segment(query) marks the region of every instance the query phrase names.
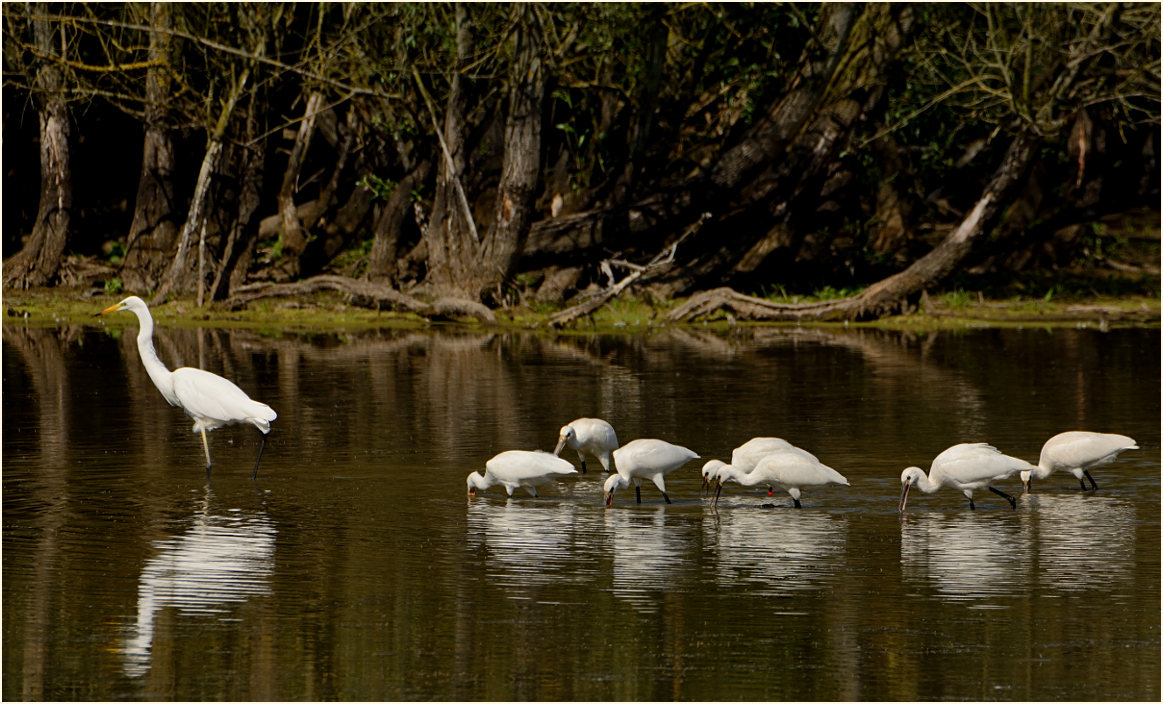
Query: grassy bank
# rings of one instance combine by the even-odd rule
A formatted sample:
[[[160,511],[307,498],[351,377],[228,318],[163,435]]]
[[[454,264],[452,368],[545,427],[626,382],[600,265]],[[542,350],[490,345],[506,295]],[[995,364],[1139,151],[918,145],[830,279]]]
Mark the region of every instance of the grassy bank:
[[[977,291],[958,290],[926,296],[908,313],[850,325],[909,330],[972,327],[1159,326],[1161,313],[1159,295],[1029,296],[1016,295],[1005,298],[990,298]],[[415,315],[390,311],[375,311],[348,305],[340,293],[322,293],[296,299],[274,299],[256,302],[245,310],[231,311],[212,306],[197,307],[192,301],[176,300],[152,309],[160,325],[232,327],[266,330],[356,330],[382,328],[424,328],[435,324]],[[36,325],[95,324],[95,314],[124,297],[108,295],[96,289],[60,288],[7,292],[3,296],[5,322]],[[627,332],[673,325],[663,322],[667,312],[681,301],[660,302],[636,298],[620,298],[599,310],[591,319],[582,321],[564,332]],[[547,329],[546,320],[560,308],[519,306],[497,311],[497,329]],[[736,325],[789,325],[793,323],[738,323],[724,314],[691,325],[726,329]],[[105,325],[136,324],[129,314],[106,317]],[[474,320],[439,324],[478,328],[486,327]],[[803,302],[804,297],[780,299],[789,302]],[[812,323],[816,325],[845,325],[841,323]]]

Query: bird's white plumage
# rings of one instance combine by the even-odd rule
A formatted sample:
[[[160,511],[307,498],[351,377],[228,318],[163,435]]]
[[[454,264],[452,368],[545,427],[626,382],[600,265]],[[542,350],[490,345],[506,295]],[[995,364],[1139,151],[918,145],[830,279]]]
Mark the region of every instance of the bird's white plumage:
[[[579,418],[560,428],[558,441],[553,454],[559,455],[566,445],[576,451],[581,462],[582,472],[586,472],[585,455],[589,454],[598,460],[606,472],[610,471],[611,453],[618,448],[618,440],[614,429],[611,424],[604,420],[595,418]]]
[[[750,472],[763,457],[774,452],[788,450],[796,450],[815,460],[814,456],[779,437],[755,437],[735,448],[732,452],[731,466],[735,467],[745,472]]]
[[[796,507],[800,507],[799,498],[803,487],[831,484],[849,485],[848,480],[833,468],[823,464],[811,454],[793,446],[788,449],[768,453],[762,457],[751,471],[746,472],[732,465],[721,467],[718,472],[718,485],[720,489],[728,481],[735,481],[744,486],[768,485],[782,487],[792,497]]]
[[[714,459],[705,464],[702,471],[703,485],[704,490],[709,490],[710,486],[721,474],[724,467],[731,467],[745,473],[751,472],[764,457],[776,452],[795,452],[811,460],[819,461],[814,455],[801,448],[795,446],[783,439],[774,437],[755,437],[732,450],[732,460],[730,465]]]
[[[102,311],[99,315],[125,310],[135,314],[139,322],[137,345],[143,364],[151,379],[169,404],[182,408],[194,421],[193,430],[202,434],[208,474],[211,463],[205,432],[233,423],[250,423],[263,433],[265,447],[265,436],[270,430],[270,422],[277,418],[277,413],[266,404],[253,400],[234,383],[216,374],[196,368],[183,367],[170,371],[158,356],[152,340],[154,327],[152,316],[145,302],[137,296],[131,296]],[[257,475],[257,459],[252,477]]]
[[[908,467],[901,474],[902,488],[899,510],[904,511],[910,487],[915,486],[926,493],[933,493],[942,486],[949,486],[963,492],[973,508],[973,492],[978,489],[987,488],[1007,498],[1013,506],[1013,498],[993,488],[991,484],[1013,476],[1023,470],[1029,470],[1034,466],[1023,460],[1006,455],[987,443],[964,443],[952,446],[939,454],[932,462],[928,475],[918,467]]]
[[[502,485],[511,497],[517,488],[525,488],[532,496],[537,496],[537,488],[578,472],[571,463],[553,454],[540,451],[511,450],[499,453],[486,462],[484,476],[477,472],[470,473],[467,478],[467,488],[470,496],[496,485]]]
[[[686,448],[658,439],[636,439],[612,452],[616,473],[607,479],[604,485],[607,506],[611,503],[614,492],[618,489],[629,487],[632,482],[639,490],[643,479],[650,479],[659,489],[669,504],[664,477],[693,459],[699,458],[698,454]],[[640,501],[640,490],[637,499]]]
[[[1067,431],[1050,438],[1042,447],[1038,464],[1034,469],[1020,472],[1025,489],[1030,490],[1031,479],[1043,479],[1057,471],[1069,472],[1085,486],[1084,477],[1089,478],[1093,487],[1098,488],[1089,476],[1089,469],[1113,462],[1121,452],[1139,448],[1134,440],[1126,435],[1085,431]]]

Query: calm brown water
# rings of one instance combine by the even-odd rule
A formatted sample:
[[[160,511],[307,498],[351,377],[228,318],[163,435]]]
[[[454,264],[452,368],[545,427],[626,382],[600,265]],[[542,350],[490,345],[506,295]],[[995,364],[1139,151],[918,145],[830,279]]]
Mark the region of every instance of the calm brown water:
[[[305,336],[162,329],[158,353],[171,367],[190,363],[224,374],[278,411],[257,482],[248,480],[259,434],[249,427],[212,432],[213,479],[205,483],[199,438],[184,414],[167,406],[142,369],[129,328],[3,328],[3,699],[177,700],[1160,700],[1160,334],[1158,330],[979,330],[915,335],[868,331],[766,330],[728,338],[684,332],[598,337],[416,333]],[[667,478],[671,506],[648,484],[639,506],[627,490],[603,507],[600,470],[509,501],[499,487],[467,501],[464,477],[502,449],[552,449],[560,425],[583,414],[610,419],[622,440],[661,437],[721,460],[751,436],[778,434],[846,474],[852,486],[805,491],[801,512],[786,497],[730,484],[715,511],[700,495],[699,460]],[[897,514],[901,471],[958,442],[985,441],[1035,462],[1042,442],[1059,431],[1078,428],[1126,433],[1143,448],[1093,472],[1100,491],[1084,494],[1070,475],[1044,480],[1012,510],[986,492],[973,513],[956,491],[913,496],[905,517]]]

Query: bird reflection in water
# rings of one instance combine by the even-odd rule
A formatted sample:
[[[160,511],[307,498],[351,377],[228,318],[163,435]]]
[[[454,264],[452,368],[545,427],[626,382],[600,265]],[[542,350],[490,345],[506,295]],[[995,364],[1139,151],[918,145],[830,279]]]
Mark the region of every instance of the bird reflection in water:
[[[778,522],[773,519],[772,511],[757,508],[727,511],[716,515],[712,529],[715,537],[716,577],[721,587],[730,588],[741,583],[751,583],[760,593],[772,595],[792,591],[816,588],[841,570],[847,544],[847,520],[822,513],[796,512],[794,516],[782,517]]]
[[[613,560],[612,592],[615,596],[628,602],[637,610],[651,612],[659,610],[663,594],[676,591],[684,581],[683,576],[693,570],[694,551],[690,547],[696,543],[695,531],[688,529],[688,523],[668,514],[665,506],[657,506],[654,510],[606,511],[605,528],[610,535]]]
[[[228,615],[231,608],[252,598],[269,595],[274,562],[276,530],[274,523],[265,513],[232,509],[220,514],[212,512],[213,493],[208,488],[190,527],[181,535],[153,542],[155,556],[146,561],[139,581],[136,622],[121,649],[124,671],[133,678],[145,674],[150,668],[155,642],[155,620],[158,613],[166,609],[177,609],[180,614],[188,616]]]
[[[974,600],[1015,594],[1023,591],[1022,584],[1028,584],[1028,573],[1032,548],[1025,534],[1016,521],[983,520],[980,513],[959,512],[954,514],[922,513],[906,515],[901,522],[901,565],[904,579],[932,584],[939,596],[951,600]]]
[[[528,502],[510,500],[503,503],[489,502],[475,502],[469,505],[466,531],[470,547],[484,547],[487,553],[489,579],[498,585],[524,594],[529,587],[568,583],[587,583],[595,577],[592,565],[587,569],[584,556],[579,554],[579,547],[588,531],[577,525],[582,513],[576,505],[564,502],[557,505],[532,505]]]

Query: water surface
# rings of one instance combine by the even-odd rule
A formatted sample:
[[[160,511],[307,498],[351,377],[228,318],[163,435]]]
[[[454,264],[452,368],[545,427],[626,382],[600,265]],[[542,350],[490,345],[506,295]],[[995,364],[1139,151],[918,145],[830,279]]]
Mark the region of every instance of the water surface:
[[[212,330],[159,330],[158,353],[171,367],[190,363],[225,375],[278,411],[256,483],[249,478],[260,435],[248,426],[211,432],[212,479],[205,482],[200,442],[183,413],[167,406],[140,366],[131,326],[102,328],[3,327],[3,699],[360,700],[849,700],[853,699],[1156,700],[1160,698],[1160,351],[1158,330],[973,330],[924,334],[779,328],[723,337],[684,330],[599,337],[424,332],[270,336]],[[783,436],[845,474],[852,486],[806,490],[798,512],[786,495],[728,484],[716,509],[701,496],[698,460],[667,479],[669,506],[648,482],[639,506],[629,490],[603,506],[600,470],[509,500],[499,487],[467,500],[464,477],[502,449],[553,449],[559,426],[578,416],[604,416],[622,439],[661,437],[717,459],[754,435]],[[912,495],[906,515],[897,514],[901,471],[958,442],[985,441],[1034,462],[1045,438],[1075,428],[1126,433],[1142,447],[1093,472],[1100,489],[1082,493],[1073,477],[1054,475],[1023,496],[1016,480],[1001,488],[1019,496],[1016,511],[985,491],[972,512],[956,491]]]

